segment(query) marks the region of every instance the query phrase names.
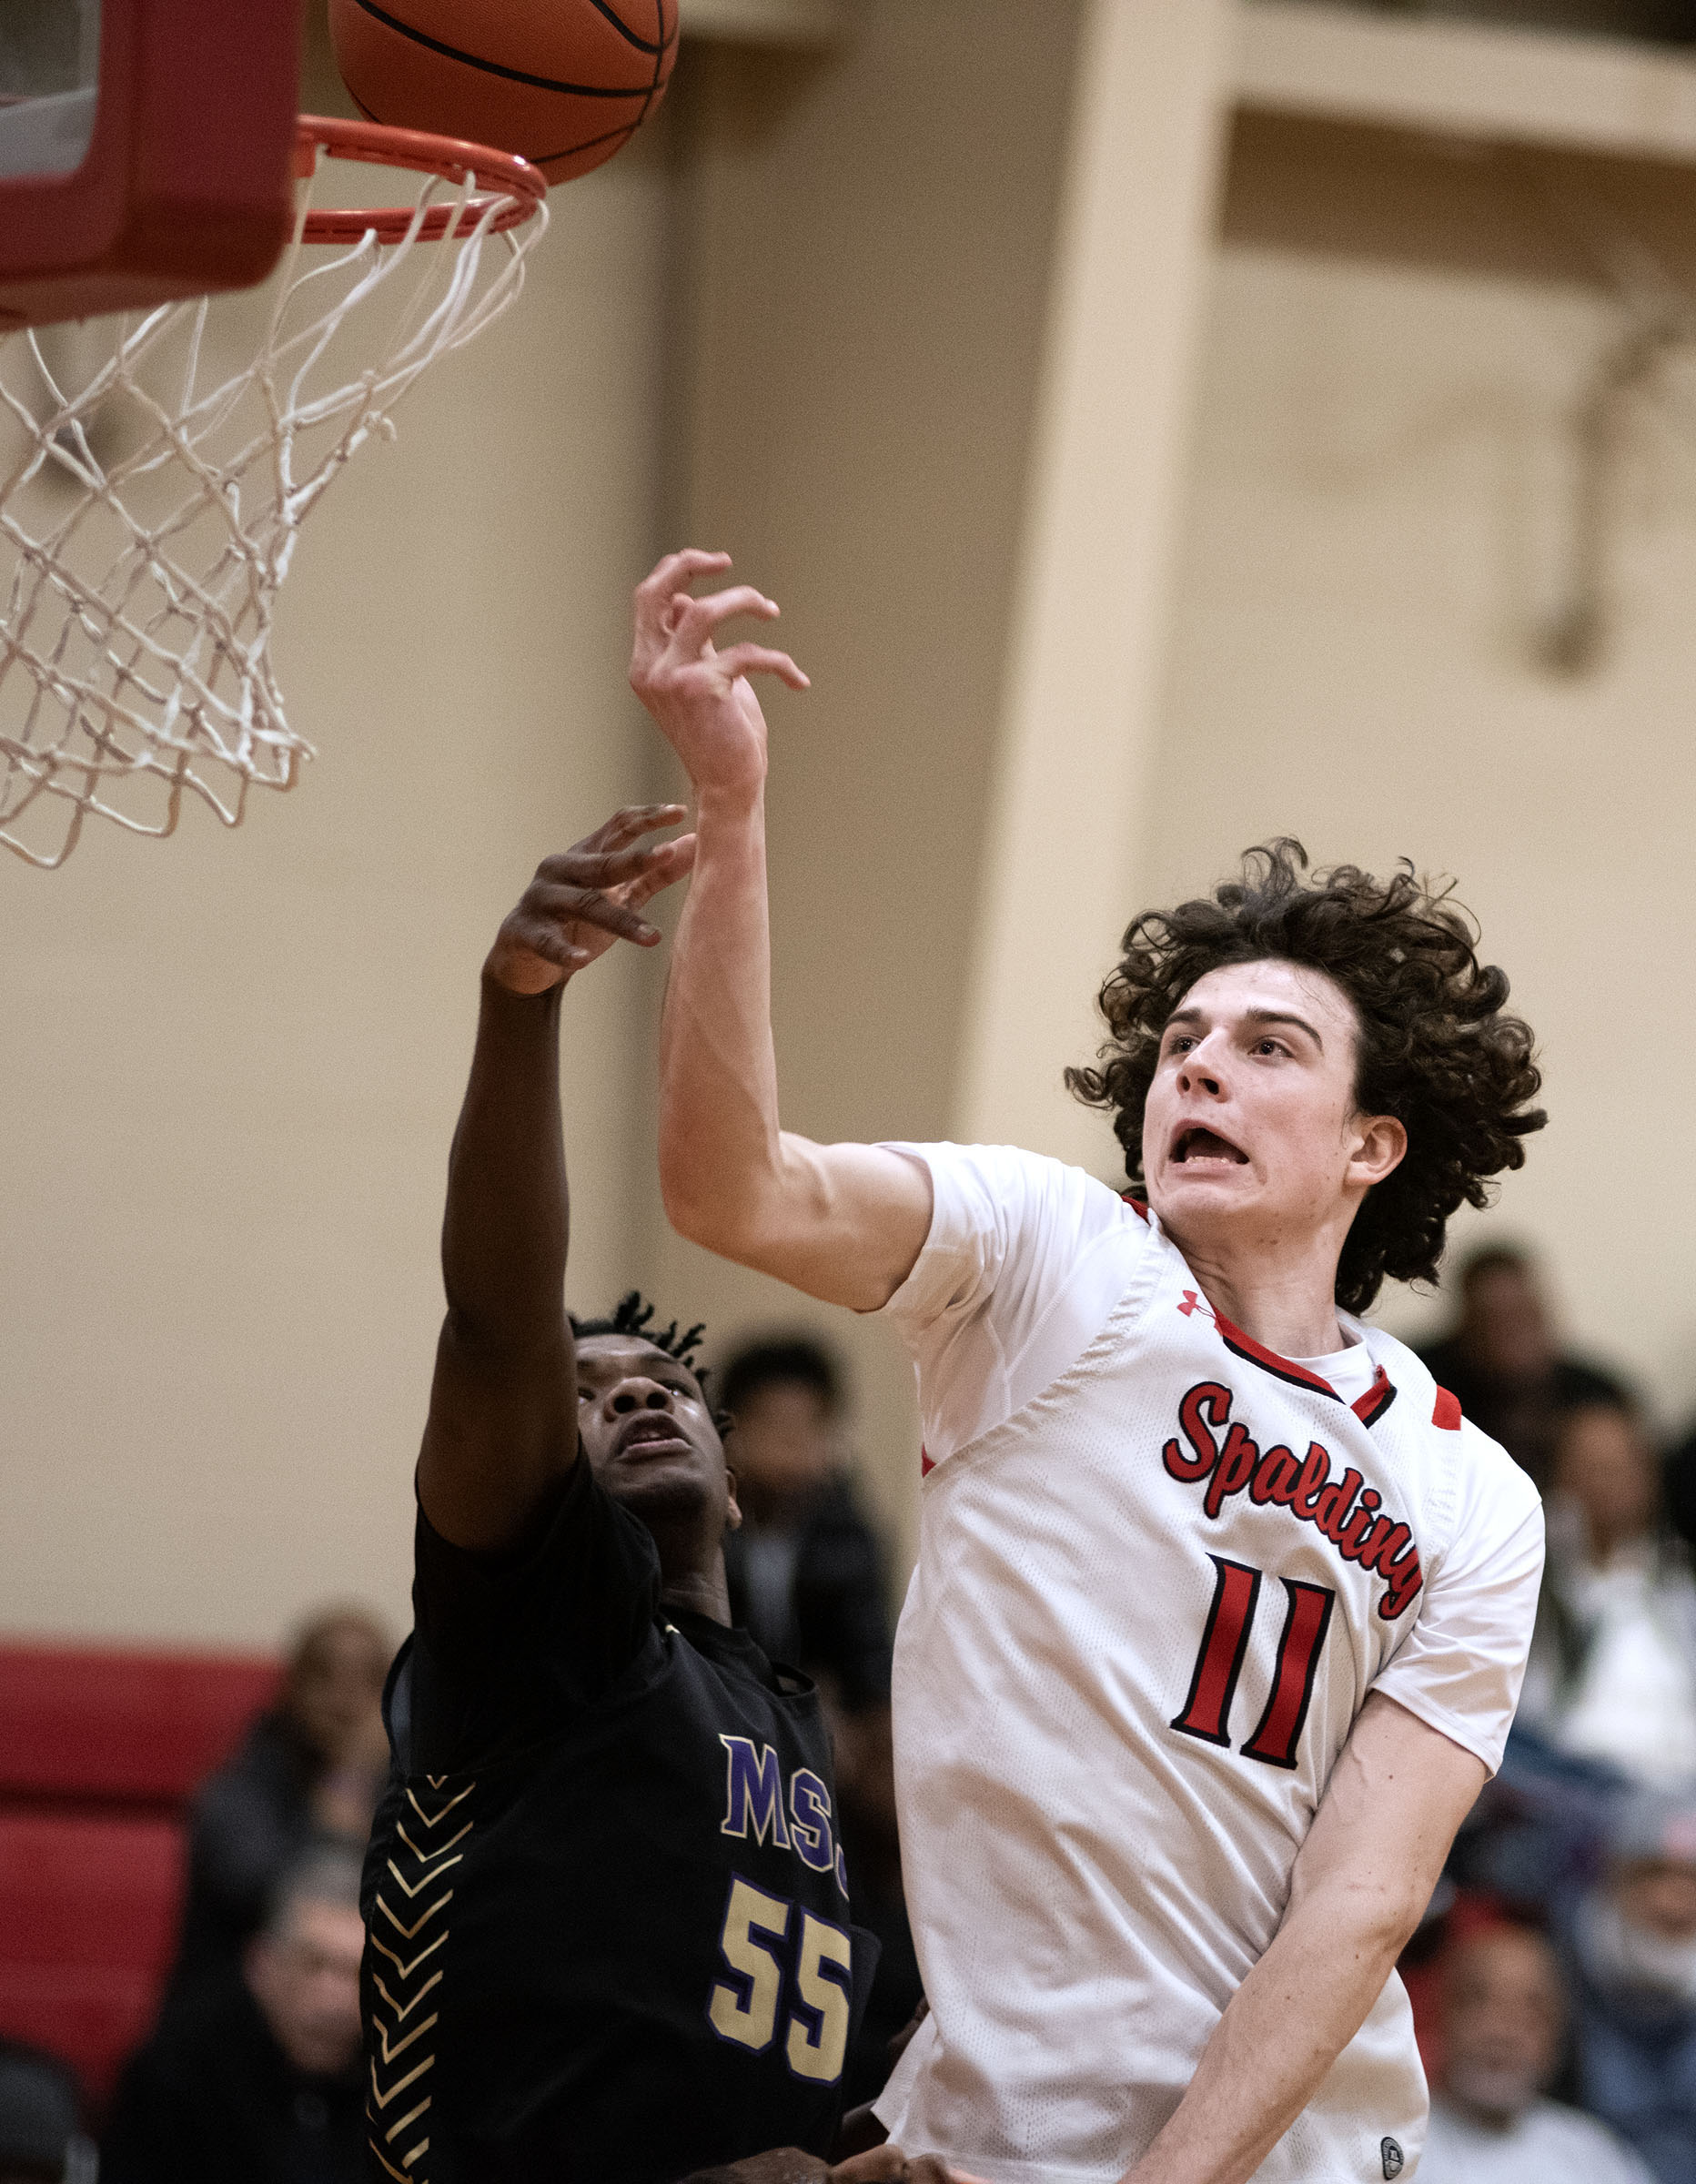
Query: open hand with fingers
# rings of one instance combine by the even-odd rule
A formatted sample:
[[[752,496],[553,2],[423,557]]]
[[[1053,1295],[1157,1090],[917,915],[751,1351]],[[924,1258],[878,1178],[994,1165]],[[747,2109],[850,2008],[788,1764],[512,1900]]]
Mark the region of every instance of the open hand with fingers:
[[[686,812],[679,804],[625,807],[567,851],[544,859],[517,905],[504,920],[485,965],[485,976],[514,994],[534,996],[563,984],[621,937],[646,948],[657,945],[661,935],[639,915],[645,903],[691,870],[696,838],[689,834],[661,844],[643,843],[641,837],[681,822]]]
[[[665,557],[634,593],[634,637],[630,683],[676,751],[696,790],[752,790],[764,778],[767,726],[748,677],[772,673],[796,691],[809,688],[809,681],[788,654],[749,642],[718,650],[712,638],[725,622],[745,614],[770,621],[779,614],[777,604],[752,586],[736,584],[696,600],[688,589],[697,579],[729,570],[730,555],[691,549]]]

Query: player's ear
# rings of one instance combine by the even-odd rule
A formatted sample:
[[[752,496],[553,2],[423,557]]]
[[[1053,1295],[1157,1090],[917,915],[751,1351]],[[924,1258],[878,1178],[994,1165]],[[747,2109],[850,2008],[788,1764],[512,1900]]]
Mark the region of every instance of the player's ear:
[[[727,1532],[738,1530],[743,1522],[737,1497],[737,1483],[735,1472],[727,1464],[726,1469],[726,1520],[725,1528]]]
[[[1405,1158],[1408,1142],[1406,1126],[1391,1116],[1356,1117],[1350,1127],[1355,1143],[1349,1164],[1350,1180],[1363,1184],[1368,1188],[1383,1181]]]

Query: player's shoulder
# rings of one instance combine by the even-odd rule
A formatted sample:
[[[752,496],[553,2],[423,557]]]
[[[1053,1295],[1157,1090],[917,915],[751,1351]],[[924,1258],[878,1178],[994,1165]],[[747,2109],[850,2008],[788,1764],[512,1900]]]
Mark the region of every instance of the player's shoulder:
[[[1055,1223],[1092,1233],[1118,1228],[1141,1235],[1151,1232],[1147,1208],[1078,1166],[1052,1156],[1005,1144],[889,1141],[888,1148],[922,1161],[930,1170],[939,1199],[944,1195],[1013,1226]]]
[[[1465,1414],[1455,1396],[1439,1383],[1416,1351],[1379,1328],[1362,1328],[1374,1357],[1398,1391],[1393,1417],[1398,1435],[1417,1440],[1426,1455],[1441,1469],[1449,1491],[1468,1501],[1488,1500],[1515,1519],[1540,1506],[1540,1499],[1529,1477],[1507,1451]]]

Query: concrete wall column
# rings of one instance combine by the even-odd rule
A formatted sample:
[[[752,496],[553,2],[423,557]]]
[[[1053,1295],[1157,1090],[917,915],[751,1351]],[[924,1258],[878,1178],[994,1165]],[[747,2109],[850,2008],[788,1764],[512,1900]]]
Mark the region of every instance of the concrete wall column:
[[[1092,1049],[1091,999],[1132,905],[1136,820],[1158,693],[1187,419],[1222,164],[1235,9],[1232,0],[1090,0],[1079,45],[1067,179],[1054,261],[1038,411],[1028,486],[954,1122],[962,1139],[1015,1142],[1102,1168],[1113,1166],[1104,1123],[1066,1098],[1059,1070]]]

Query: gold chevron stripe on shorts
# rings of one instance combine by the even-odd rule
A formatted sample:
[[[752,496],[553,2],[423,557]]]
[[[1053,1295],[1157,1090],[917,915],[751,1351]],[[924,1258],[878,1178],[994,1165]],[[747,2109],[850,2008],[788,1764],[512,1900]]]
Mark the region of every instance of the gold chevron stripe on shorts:
[[[382,2171],[400,2184],[429,2184],[429,2118],[436,2053],[426,2038],[439,2025],[442,1956],[454,1888],[441,1885],[451,1868],[461,1864],[474,1821],[461,1814],[453,1826],[444,1825],[477,1787],[473,1780],[449,1795],[448,1776],[424,1777],[425,1795],[408,1787],[409,1823],[397,1825],[395,1851],[386,1863],[384,1881],[399,1892],[393,1903],[379,1892],[368,1931],[371,2001],[369,2079],[366,2108],[370,2149]],[[427,2015],[414,2017],[428,1997],[432,2002]],[[373,1959],[379,1956],[385,1961],[380,1974]]]

